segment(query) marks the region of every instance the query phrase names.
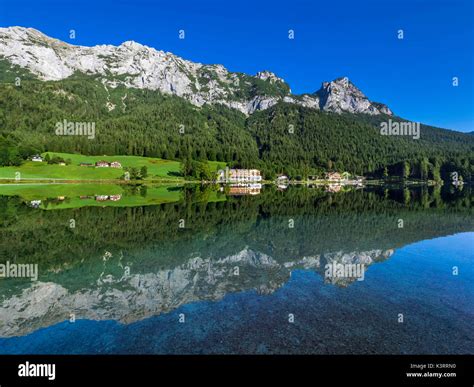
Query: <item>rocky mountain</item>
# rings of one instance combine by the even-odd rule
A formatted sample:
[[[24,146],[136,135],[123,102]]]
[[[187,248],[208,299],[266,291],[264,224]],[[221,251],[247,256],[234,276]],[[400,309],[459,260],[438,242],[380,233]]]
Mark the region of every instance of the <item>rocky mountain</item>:
[[[343,112],[358,113],[364,113],[376,115],[381,113],[389,115],[393,115],[392,111],[384,104],[369,101],[367,97],[346,77],[342,78],[339,78],[331,82],[324,82],[320,90],[318,90],[315,94],[319,99],[319,103],[322,110],[332,111],[339,113]]]
[[[63,80],[78,72],[96,77],[107,87],[113,88],[120,84],[130,88],[157,90],[163,93],[179,96],[198,106],[206,104],[221,104],[240,111],[248,115],[258,110],[264,110],[282,101],[324,111],[337,112],[364,113],[369,115],[392,114],[391,110],[385,105],[371,101],[352,83],[346,77],[323,83],[320,89],[313,94],[293,95],[287,83],[270,71],[262,71],[253,76],[229,71],[221,65],[206,65],[185,60],[171,53],[162,51],[131,41],[125,42],[118,46],[104,45],[89,47],[72,45],[47,36],[39,31],[31,28],[17,27],[0,28],[0,58],[11,64],[27,70],[36,77],[42,80]]]

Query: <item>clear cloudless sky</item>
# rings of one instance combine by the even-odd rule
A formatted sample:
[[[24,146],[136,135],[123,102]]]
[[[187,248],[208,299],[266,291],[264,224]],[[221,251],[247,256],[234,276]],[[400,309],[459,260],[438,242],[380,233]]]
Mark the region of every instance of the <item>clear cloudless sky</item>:
[[[116,44],[131,40],[162,50],[172,52],[186,59],[208,64],[221,63],[230,70],[253,74],[266,68],[286,80],[294,93],[315,92],[323,81],[346,76],[372,100],[387,103],[396,114],[405,118],[441,127],[464,131],[474,131],[474,81],[473,77],[474,29],[474,0],[288,0],[284,1],[166,0],[103,0],[0,0],[0,27],[19,26],[36,28],[48,35],[77,45]],[[452,77],[459,77],[459,87],[452,87]],[[178,39],[178,30],[185,30],[185,40]],[[76,32],[76,39],[71,40],[68,33],[73,28]],[[404,40],[397,39],[398,30],[404,30]],[[289,29],[294,30],[294,40],[287,39]]]

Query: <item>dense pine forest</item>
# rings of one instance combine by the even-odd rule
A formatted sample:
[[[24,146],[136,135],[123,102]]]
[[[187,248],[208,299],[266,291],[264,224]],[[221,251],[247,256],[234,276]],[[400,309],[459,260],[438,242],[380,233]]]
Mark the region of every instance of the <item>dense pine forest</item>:
[[[254,113],[248,117],[238,111],[219,105],[207,105],[197,107],[178,97],[164,95],[157,91],[133,89],[120,86],[113,88],[107,87],[97,79],[81,74],[59,81],[40,82],[23,75],[20,85],[15,84],[15,74],[3,72],[0,81],[0,165],[17,165],[33,154],[48,151],[79,153],[89,155],[135,155],[178,160],[217,161],[227,162],[230,166],[261,169],[266,179],[272,179],[278,174],[284,174],[296,179],[318,176],[329,170],[347,171],[353,174],[380,178],[393,176],[436,180],[449,178],[450,173],[456,171],[464,181],[471,180],[474,167],[474,139],[472,135],[421,125],[421,138],[416,140],[408,136],[380,136],[380,122],[388,120],[388,116],[375,116],[328,113],[292,104],[280,103],[268,109]],[[95,139],[89,139],[85,136],[59,136],[55,134],[56,123],[64,120],[75,122],[94,122],[96,130]]]

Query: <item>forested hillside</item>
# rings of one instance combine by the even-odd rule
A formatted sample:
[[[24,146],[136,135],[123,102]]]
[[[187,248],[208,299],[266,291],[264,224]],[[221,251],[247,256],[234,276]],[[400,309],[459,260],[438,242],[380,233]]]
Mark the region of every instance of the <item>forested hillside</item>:
[[[311,108],[281,102],[272,107],[247,116],[236,110],[219,105],[196,106],[179,97],[164,95],[158,91],[121,87],[109,88],[94,77],[81,74],[59,81],[39,81],[23,76],[20,86],[15,85],[15,72],[6,72],[4,66],[0,88],[0,165],[16,165],[31,154],[47,151],[78,153],[96,155],[135,155],[180,160],[188,159],[226,161],[232,166],[261,168],[268,179],[281,172],[295,178],[321,174],[329,169],[379,177],[386,175],[436,179],[448,176],[451,171],[457,171],[464,180],[470,180],[473,170],[474,139],[471,135],[421,125],[421,138],[417,140],[407,136],[382,136],[379,132],[380,122],[389,119],[385,115],[372,116],[360,114],[322,112]],[[56,123],[64,120],[78,122],[94,122],[96,130],[95,139],[89,139],[85,136],[59,136],[55,134]]]

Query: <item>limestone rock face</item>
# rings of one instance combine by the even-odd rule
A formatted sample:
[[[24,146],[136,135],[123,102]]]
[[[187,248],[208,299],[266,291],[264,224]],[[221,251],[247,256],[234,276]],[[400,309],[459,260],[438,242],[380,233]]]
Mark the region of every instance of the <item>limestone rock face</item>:
[[[382,114],[392,115],[393,114],[387,106],[382,104],[370,101],[347,77],[342,77],[330,82],[324,82],[319,90],[315,93],[319,98],[319,105],[321,110],[339,113],[345,112],[354,113],[361,113],[373,115]]]
[[[59,80],[67,78],[76,73],[82,73],[97,77],[101,80],[105,87],[116,87],[120,84],[129,87],[154,90],[184,98],[198,107],[208,103],[219,103],[240,111],[247,115],[259,110],[264,110],[281,101],[302,105],[306,107],[339,113],[343,112],[375,114],[392,114],[389,108],[382,104],[370,102],[365,95],[350,82],[345,83],[346,78],[339,78],[331,82],[325,82],[318,92],[301,96],[293,95],[285,81],[269,71],[260,71],[254,77],[230,72],[221,65],[206,65],[185,60],[171,53],[157,50],[133,41],[127,41],[118,46],[104,45],[89,47],[73,45],[49,37],[35,29],[20,27],[0,28],[0,58],[27,70],[42,80]],[[258,88],[258,82],[267,82],[267,87]]]

